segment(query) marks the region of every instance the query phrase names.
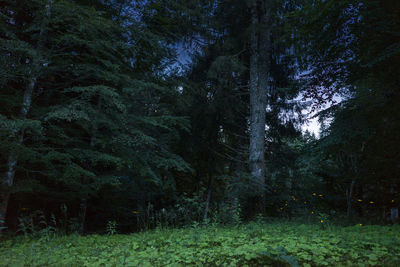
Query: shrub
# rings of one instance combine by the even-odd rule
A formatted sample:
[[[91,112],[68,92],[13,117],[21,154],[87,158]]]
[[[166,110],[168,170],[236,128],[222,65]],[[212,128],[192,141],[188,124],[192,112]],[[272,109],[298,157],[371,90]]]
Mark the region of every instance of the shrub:
[[[331,226],[323,231],[319,226],[280,222],[268,224],[260,223],[253,223],[242,225],[237,227],[205,226],[198,225],[194,227],[182,229],[159,229],[128,235],[101,236],[97,235],[79,236],[75,235],[67,236],[62,236],[45,241],[41,239],[29,240],[13,240],[2,243],[0,247],[0,266],[156,266],[272,266],[400,266],[400,240],[398,236],[400,226],[359,226],[343,227]]]

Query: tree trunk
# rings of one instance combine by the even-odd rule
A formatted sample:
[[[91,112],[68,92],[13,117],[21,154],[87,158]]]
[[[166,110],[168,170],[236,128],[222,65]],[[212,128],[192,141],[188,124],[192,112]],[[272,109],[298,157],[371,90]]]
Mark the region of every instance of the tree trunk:
[[[82,199],[81,197],[80,208],[80,218],[81,220],[79,232],[82,236],[85,232],[86,215],[87,209],[87,204],[89,196],[88,192]],[[95,139],[98,129],[98,127],[96,123],[94,123],[91,130],[90,147],[93,149],[95,146]],[[102,104],[102,100],[100,94],[97,99],[97,106],[99,113],[101,110]]]
[[[7,189],[2,195],[1,199],[0,210],[0,227],[2,227],[5,223],[10,194],[12,186],[13,188],[16,169],[18,162],[18,156],[17,152],[15,148],[11,148],[7,163],[7,169],[3,183]],[[36,77],[32,77],[29,82],[27,87],[24,93],[23,101],[20,113],[20,119],[25,120],[30,109],[31,105],[33,92],[35,87],[37,78]],[[24,139],[24,130],[15,130],[17,135],[16,146],[21,145]]]
[[[242,179],[241,177],[244,170],[244,162],[245,162],[243,153],[242,152],[238,150],[233,163],[233,177],[231,181],[231,186],[230,184],[231,189],[229,193],[230,200],[231,204],[239,198],[239,189],[238,185],[241,181]],[[237,141],[237,146],[240,150],[241,149],[243,145],[241,140]]]
[[[209,203],[210,203],[212,188],[212,177],[209,177],[209,179],[208,183],[209,183],[207,192],[207,196],[205,204],[204,214],[203,217],[203,221],[206,221],[208,217]]]
[[[352,199],[353,193],[355,182],[355,180],[352,180],[350,185],[346,192],[347,204],[347,215],[348,219],[351,219],[352,217],[353,212],[352,205]]]
[[[10,192],[9,194],[8,190],[7,192],[2,193],[0,200],[1,201],[0,210],[0,233],[2,228],[5,224],[5,216],[6,216],[9,199]]]
[[[87,209],[87,197],[81,199],[80,208],[80,226],[79,231],[80,235],[83,235],[85,232],[86,213]]]
[[[264,155],[265,145],[266,101],[269,75],[269,52],[270,48],[269,33],[267,22],[269,18],[269,9],[264,1],[259,9],[255,0],[251,10],[252,14],[252,25],[250,41],[250,80],[249,84],[250,96],[250,136],[249,163],[250,171],[254,181],[256,193],[256,213],[263,213],[265,204],[265,160]],[[261,19],[259,19],[259,10],[261,13]]]
[[[208,181],[207,196],[205,204],[204,214],[203,217],[203,221],[206,221],[208,217],[209,204],[210,204],[212,190],[213,188],[213,177],[214,163],[214,159],[215,158],[211,157],[208,163]]]

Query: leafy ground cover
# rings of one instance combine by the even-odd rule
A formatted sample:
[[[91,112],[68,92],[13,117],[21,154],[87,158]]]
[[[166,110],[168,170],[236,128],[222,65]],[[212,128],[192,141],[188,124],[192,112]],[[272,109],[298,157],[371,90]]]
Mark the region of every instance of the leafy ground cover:
[[[211,226],[197,226],[181,229],[160,229],[127,235],[89,235],[83,237],[76,235],[53,237],[49,236],[36,239],[31,239],[24,237],[1,241],[0,246],[0,266],[269,266],[400,266],[400,226],[363,226],[359,225],[347,227],[316,225],[308,225],[284,222],[267,224],[253,223],[235,227]]]

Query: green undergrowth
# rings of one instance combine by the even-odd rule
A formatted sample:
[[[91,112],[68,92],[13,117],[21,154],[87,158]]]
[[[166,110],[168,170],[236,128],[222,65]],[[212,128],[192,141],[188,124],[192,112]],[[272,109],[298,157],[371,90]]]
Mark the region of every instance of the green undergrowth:
[[[201,226],[179,229],[160,229],[127,235],[89,235],[83,237],[76,235],[53,237],[49,236],[38,239],[31,239],[24,237],[1,241],[0,246],[0,266],[400,266],[400,226],[361,226],[341,227],[337,226],[323,227],[319,225],[306,225],[286,222],[268,224],[252,223],[236,227],[210,226]]]

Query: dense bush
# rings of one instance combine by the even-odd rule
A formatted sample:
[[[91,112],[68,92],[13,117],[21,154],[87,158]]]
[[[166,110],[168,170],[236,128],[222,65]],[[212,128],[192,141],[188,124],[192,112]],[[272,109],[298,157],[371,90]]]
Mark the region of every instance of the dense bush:
[[[74,235],[41,239],[30,239],[24,237],[3,241],[0,246],[0,266],[175,266],[179,265],[200,266],[206,265],[211,266],[333,266],[398,266],[400,262],[400,249],[399,226],[365,226],[359,225],[347,227],[339,227],[335,226],[321,227],[322,223],[310,225],[280,222],[267,224],[259,223],[252,223],[236,227],[207,226],[203,227],[193,227],[182,229],[161,229],[128,235],[116,235],[110,236],[90,235],[85,237]]]

